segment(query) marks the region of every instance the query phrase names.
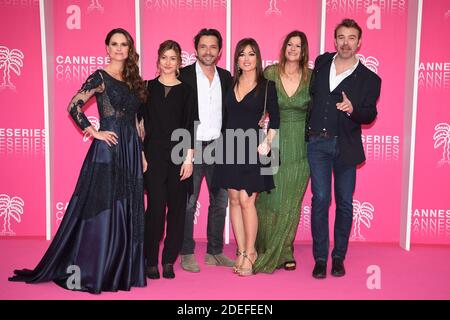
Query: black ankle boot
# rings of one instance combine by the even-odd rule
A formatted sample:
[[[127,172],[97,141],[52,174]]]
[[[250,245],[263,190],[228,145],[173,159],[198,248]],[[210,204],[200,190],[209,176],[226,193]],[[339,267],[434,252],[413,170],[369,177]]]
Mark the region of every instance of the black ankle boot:
[[[166,278],[172,279],[175,278],[175,272],[174,274],[173,264],[164,264],[163,267],[163,277]]]
[[[146,275],[149,279],[158,279],[160,278],[160,274],[157,266],[147,266],[145,271]]]

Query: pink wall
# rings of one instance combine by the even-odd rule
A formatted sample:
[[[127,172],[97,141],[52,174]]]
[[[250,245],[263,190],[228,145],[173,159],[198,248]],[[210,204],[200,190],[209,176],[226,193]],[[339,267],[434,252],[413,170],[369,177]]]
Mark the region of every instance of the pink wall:
[[[52,222],[54,227],[52,232],[56,231],[74,189],[83,160],[92,141],[86,140],[67,112],[67,107],[71,99],[80,88],[88,76],[97,69],[106,66],[107,58],[104,40],[107,34],[111,29],[119,27],[126,29],[135,37],[134,1],[99,1],[100,6],[92,6],[93,1],[85,0],[75,2],[68,0],[53,1],[53,15],[52,19],[54,31],[49,34],[54,42],[53,76],[53,94],[54,102],[51,122],[54,127],[52,160],[53,164],[53,172],[54,194],[52,207],[53,211]],[[97,106],[93,97],[84,108],[86,116],[90,119],[92,124],[98,123]]]
[[[0,29],[0,155],[1,162],[0,173],[0,236],[44,236],[45,232],[45,142],[42,67],[40,32],[39,6],[37,1],[29,1],[25,3],[10,3],[3,1],[0,4],[0,19],[2,27]],[[26,20],[26,29],[23,25]]]
[[[450,44],[448,40],[444,40],[450,32],[450,2],[445,0],[424,1],[422,24],[422,30],[420,60],[416,142],[415,159],[414,184],[411,229],[411,239],[413,243],[443,243],[450,244],[450,217],[449,194],[450,168],[450,101],[449,97],[450,89]]]
[[[223,38],[222,55],[218,65],[225,68],[226,62],[226,0],[213,1],[193,2],[190,4],[184,1],[176,2],[141,1],[142,40],[143,64],[143,73],[144,79],[153,79],[156,75],[157,51],[160,43],[168,39],[174,40],[178,42],[182,49],[183,66],[192,64],[196,61],[195,54],[195,49],[193,40],[198,31],[204,28],[213,28],[219,30]],[[207,215],[209,203],[209,198],[205,179],[202,185],[202,191],[199,197],[195,214],[194,238],[206,238]]]

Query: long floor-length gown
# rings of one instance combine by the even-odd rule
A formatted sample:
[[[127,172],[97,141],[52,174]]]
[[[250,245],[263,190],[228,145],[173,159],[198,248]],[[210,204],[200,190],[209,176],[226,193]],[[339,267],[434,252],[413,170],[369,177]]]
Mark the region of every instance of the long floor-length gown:
[[[146,285],[143,248],[144,230],[143,179],[141,156],[141,143],[137,134],[135,117],[141,103],[136,94],[128,89],[127,84],[112,77],[105,71],[97,69],[87,80],[69,104],[69,112],[78,126],[83,130],[91,124],[80,108],[95,94],[100,117],[100,130],[116,132],[119,143],[110,147],[105,141],[94,139],[83,163],[76,187],[58,231],[43,257],[34,270],[14,270],[15,275],[9,281],[23,281],[29,283],[52,281],[66,289],[98,293],[105,291],[130,290],[132,286],[141,287]],[[66,152],[70,152],[70,144],[68,144]],[[77,281],[77,270],[80,276]]]
[[[293,244],[300,218],[301,203],[309,178],[309,167],[306,155],[305,130],[305,123],[307,112],[307,106],[309,102],[309,82],[299,86],[296,92],[290,97],[286,93],[281,81],[277,66],[273,65],[265,70],[265,76],[276,83],[280,117],[279,139],[281,164],[277,173],[273,176],[276,187],[271,193],[261,193],[256,200],[256,206],[259,222],[256,246],[258,258],[253,268],[255,272],[273,273],[275,269],[283,267],[285,262],[294,261],[293,250]]]

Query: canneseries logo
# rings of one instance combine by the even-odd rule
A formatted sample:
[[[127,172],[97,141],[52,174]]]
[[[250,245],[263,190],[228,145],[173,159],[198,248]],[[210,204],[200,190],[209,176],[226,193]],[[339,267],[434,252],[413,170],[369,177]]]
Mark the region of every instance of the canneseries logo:
[[[412,214],[411,225],[412,232],[415,234],[426,237],[450,237],[450,209],[415,209]]]
[[[303,205],[301,211],[301,215],[299,224],[298,228],[298,232],[301,236],[302,239],[310,235],[311,231],[310,232],[311,226],[311,206],[309,205]]]
[[[382,161],[398,161],[400,156],[400,137],[396,135],[368,135],[362,134],[362,140],[364,149],[367,160]]]
[[[89,116],[87,117],[92,126],[97,130],[99,130],[100,124],[98,118],[94,116]],[[83,141],[86,142],[92,137],[88,132],[85,132],[83,137]]]
[[[87,9],[89,13],[95,11],[99,11],[97,12],[103,13],[104,11],[104,7],[101,5],[99,0],[91,0],[91,2]]]
[[[199,201],[197,201],[196,206],[196,208],[194,214],[194,224],[197,224],[199,220],[201,204]]]
[[[66,25],[69,30],[77,29],[81,29],[81,14],[82,10],[81,10],[80,6],[74,4],[70,5],[66,8],[66,13],[69,14],[69,15],[66,21]],[[103,14],[105,9],[104,8],[100,2],[100,0],[90,0],[87,10],[88,13],[93,13],[95,12]]]
[[[0,90],[6,89],[10,89],[15,90],[16,88],[10,77],[14,74],[20,77],[21,73],[21,69],[23,66],[23,60],[25,56],[21,50],[17,49],[10,49],[5,46],[0,46],[0,69],[2,77],[0,81]]]
[[[66,210],[68,206],[69,202],[57,202],[55,206],[56,210],[55,211],[55,225],[58,226],[59,226],[64,216]]]
[[[10,197],[9,195],[5,194],[0,194],[0,222],[3,222],[1,227],[0,236],[14,236],[15,234],[10,223],[15,221],[15,222],[19,223],[22,221],[22,217],[24,210],[25,203],[23,199],[17,196]]]
[[[0,128],[0,156],[41,156],[45,155],[46,130],[44,129],[14,128]]]
[[[371,222],[373,219],[375,210],[373,205],[369,202],[361,202],[357,200],[353,200],[353,229],[351,235],[350,240],[355,241],[365,241],[366,239],[362,233],[361,227],[364,226],[368,229],[372,228],[371,227]],[[301,218],[299,224],[298,231],[302,238],[304,238],[310,234],[311,224],[311,205],[306,205],[302,207]]]
[[[97,70],[102,68],[110,62],[109,57],[105,56],[73,56],[61,54],[56,56],[55,61],[55,71],[57,80],[61,81],[65,80],[67,82],[73,81],[78,83],[85,80],[88,76]],[[82,18],[81,8],[77,5],[71,5],[66,8],[66,12],[68,15],[66,21],[66,26],[68,30],[81,30]],[[87,8],[88,13],[95,12],[104,13],[104,8],[98,0],[91,0],[89,5]]]
[[[450,165],[450,125],[447,123],[440,123],[435,126],[435,132],[433,136],[434,142],[434,148],[437,149],[442,148],[443,152],[442,151],[442,156],[438,163],[439,166]]]
[[[147,9],[160,10],[214,10],[227,8],[226,7],[227,0],[175,0],[168,1],[166,0],[146,0],[145,5]]]
[[[266,15],[276,15],[281,16],[282,14],[281,10],[277,7],[277,0],[268,0],[269,4],[269,7],[265,12]],[[287,0],[283,0],[285,1]]]
[[[98,69],[101,69],[109,63],[109,57],[103,56],[71,56],[57,55],[56,58],[55,69],[56,73],[56,77],[58,81],[72,81],[78,83],[84,81],[87,77]]]
[[[19,7],[23,8],[34,7],[39,7],[39,0],[0,0],[0,7]]]
[[[368,56],[367,59],[364,55],[360,54],[357,54],[357,56],[362,64],[375,73],[378,74],[378,69],[379,63],[378,59],[372,56]]]
[[[363,225],[370,230],[371,227],[371,222],[374,217],[374,212],[375,210],[373,205],[369,202],[361,202],[357,200],[353,200],[353,231],[351,235],[350,240],[355,241],[366,241],[365,237],[361,234],[361,226]]]
[[[445,62],[433,61],[431,62],[420,62],[419,66],[418,87],[427,90],[446,90],[450,89],[450,62]]]
[[[193,64],[197,60],[196,57],[195,53],[190,54],[189,52],[182,50],[181,56],[182,60],[182,67]]]
[[[381,12],[391,14],[404,14],[406,10],[406,0],[326,0],[327,10],[331,10],[333,12],[337,12],[343,14],[352,14],[364,12],[368,13],[372,11],[378,10]]]

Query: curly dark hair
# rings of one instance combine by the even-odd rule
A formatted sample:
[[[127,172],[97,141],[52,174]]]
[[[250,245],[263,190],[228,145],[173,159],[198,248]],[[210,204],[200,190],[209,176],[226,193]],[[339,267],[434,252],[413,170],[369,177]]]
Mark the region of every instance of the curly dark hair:
[[[124,35],[127,40],[128,45],[129,49],[128,56],[124,64],[124,68],[122,72],[122,77],[124,81],[128,86],[130,90],[136,92],[141,101],[145,102],[147,98],[147,92],[144,81],[140,75],[139,70],[138,63],[139,59],[139,55],[136,51],[134,40],[128,31],[121,28],[117,28],[110,31],[107,35],[105,39],[105,43],[108,47],[112,36],[118,33]]]

